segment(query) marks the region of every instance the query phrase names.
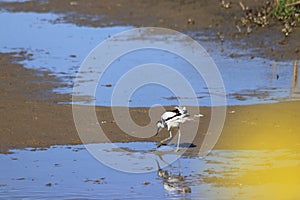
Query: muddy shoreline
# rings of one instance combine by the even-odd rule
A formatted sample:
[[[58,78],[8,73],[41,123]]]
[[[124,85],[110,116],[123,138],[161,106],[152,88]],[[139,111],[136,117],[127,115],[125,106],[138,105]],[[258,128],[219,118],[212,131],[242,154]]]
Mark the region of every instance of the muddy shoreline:
[[[76,24],[80,26],[90,26],[97,27],[121,25],[146,26],[157,26],[169,28],[185,32],[203,30],[213,34],[211,39],[219,41],[218,33],[222,34],[225,40],[229,40],[239,48],[254,48],[253,56],[269,57],[278,60],[299,60],[300,50],[299,39],[300,31],[298,26],[291,36],[286,38],[280,33],[279,26],[275,24],[269,29],[260,29],[250,35],[243,35],[237,34],[234,25],[236,16],[241,13],[237,1],[233,1],[231,9],[225,9],[220,6],[218,1],[129,1],[110,1],[106,0],[100,1],[93,0],[83,1],[51,0],[49,1],[36,1],[5,3],[1,3],[1,9],[13,12],[50,12],[62,14],[61,21]],[[31,58],[25,51],[0,53],[0,88],[1,92],[0,105],[0,152],[6,152],[10,149],[30,147],[47,147],[58,144],[80,144],[81,142],[74,124],[71,105],[57,104],[59,102],[70,102],[70,95],[63,95],[52,92],[52,88],[58,88],[63,85],[62,81],[47,71],[42,71],[23,68],[24,67],[17,62]],[[300,101],[269,104],[242,106],[228,106],[227,111],[227,116],[222,134],[215,148],[220,149],[275,149],[285,148],[300,149],[300,139],[298,122],[300,118]],[[110,141],[115,142],[150,141],[159,141],[168,134],[163,131],[158,137],[140,138],[132,137],[122,132],[114,122],[110,107],[96,107],[99,122],[104,121],[103,128],[108,134]],[[199,130],[193,143],[197,146],[188,150],[194,152],[199,150],[210,120],[210,107],[200,107],[201,112],[206,116],[199,122]],[[147,125],[149,121],[148,108],[131,108],[130,112],[136,123],[140,125]],[[245,1],[246,5],[257,6],[259,1]],[[101,138],[91,138],[91,142],[101,142]],[[183,128],[183,132],[188,132],[189,123]],[[241,47],[241,40],[248,45]],[[194,23],[189,23],[189,19],[193,19]]]
[[[61,17],[52,23],[59,23],[63,22],[72,23],[81,26],[101,27],[112,26],[129,26],[142,27],[149,26],[169,28],[189,34],[190,32],[197,31],[208,36],[210,40],[216,40],[221,46],[224,41],[229,41],[234,48],[249,50],[254,49],[251,56],[265,57],[270,58],[276,61],[285,60],[299,60],[300,56],[300,39],[299,41],[300,30],[299,25],[295,27],[289,37],[285,37],[281,31],[282,27],[281,23],[275,20],[271,20],[269,26],[263,28],[253,27],[251,34],[247,34],[243,27],[240,33],[236,26],[240,23],[240,19],[243,14],[239,0],[230,1],[230,7],[225,9],[219,0],[206,1],[184,0],[171,1],[129,0],[116,0],[112,1],[108,0],[78,0],[74,1],[64,0],[51,0],[49,1],[5,2],[0,4],[0,9],[12,12],[25,12],[54,13],[59,14]],[[262,1],[243,0],[243,4],[254,10],[262,5]],[[225,50],[225,53],[231,54]]]
[[[52,94],[49,90],[53,87],[58,87],[56,77],[48,77],[46,72],[40,72],[33,70],[23,68],[20,64],[17,64],[15,59],[21,59],[18,53],[13,54],[0,54],[0,62],[1,70],[6,72],[1,74],[1,89],[2,93],[1,97],[0,128],[1,138],[0,142],[1,152],[7,152],[9,149],[31,147],[48,147],[52,145],[69,144],[82,144],[74,124],[71,105],[57,104],[56,101],[68,101],[70,96],[66,95]],[[300,117],[300,101],[293,101],[270,104],[239,106],[228,106],[226,119],[223,131],[215,149],[284,149],[288,148],[297,149],[300,147],[300,141],[298,121]],[[98,121],[111,142],[155,141],[158,142],[169,134],[164,130],[158,137],[137,138],[124,133],[116,124],[113,119],[110,107],[97,107],[96,110]],[[207,107],[201,107],[200,111],[206,116],[199,121],[189,122],[182,127],[182,132],[187,133],[192,123],[198,123],[199,127],[196,138],[193,142],[196,146],[195,148],[190,148],[189,152],[197,152],[202,144],[203,138],[206,133],[210,119],[211,108]],[[149,108],[131,108],[130,113],[134,121],[139,125],[144,126],[148,124],[150,120],[149,115]],[[87,129],[87,134],[91,134],[90,142],[104,142],[101,138],[94,137],[95,133],[90,132]],[[149,131],[140,134],[150,135],[155,133],[155,127],[153,127],[153,133]],[[44,94],[45,92],[53,97],[46,100]],[[41,80],[49,82],[45,85],[41,84]],[[183,142],[188,135],[183,133]],[[120,107],[120,111],[128,109]],[[194,111],[193,107],[187,110]],[[159,116],[160,112],[155,114]]]

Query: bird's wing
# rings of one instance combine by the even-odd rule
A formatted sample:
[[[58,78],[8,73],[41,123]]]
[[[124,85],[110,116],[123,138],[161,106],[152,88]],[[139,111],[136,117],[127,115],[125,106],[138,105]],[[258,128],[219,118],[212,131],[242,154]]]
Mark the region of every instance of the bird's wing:
[[[186,113],[186,114],[177,113],[173,112],[169,111],[171,112],[167,111],[169,112],[165,112],[162,116],[162,120],[166,122],[167,123],[169,123],[175,121],[179,122],[180,121],[184,122],[188,119],[189,115],[189,114]]]
[[[176,118],[177,117],[181,115],[179,112],[168,111],[166,112],[162,115],[161,119],[166,122]]]

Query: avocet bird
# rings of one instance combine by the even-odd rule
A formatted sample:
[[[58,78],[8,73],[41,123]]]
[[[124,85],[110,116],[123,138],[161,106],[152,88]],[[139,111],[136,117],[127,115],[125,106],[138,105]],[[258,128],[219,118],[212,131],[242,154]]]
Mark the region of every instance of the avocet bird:
[[[167,127],[167,128],[169,132],[169,137],[161,141],[160,142],[157,146],[157,148],[164,144],[164,143],[172,138],[172,135],[171,128],[178,128],[178,138],[176,151],[180,150],[179,149],[180,137],[181,137],[180,128],[180,124],[185,122],[188,120],[190,120],[189,117],[190,116],[187,111],[185,107],[182,107],[176,106],[174,110],[170,111],[166,111],[166,112],[162,114],[161,118],[162,119],[157,122],[157,131],[156,135],[158,134],[161,129]],[[199,114],[199,116],[203,116],[201,115]]]

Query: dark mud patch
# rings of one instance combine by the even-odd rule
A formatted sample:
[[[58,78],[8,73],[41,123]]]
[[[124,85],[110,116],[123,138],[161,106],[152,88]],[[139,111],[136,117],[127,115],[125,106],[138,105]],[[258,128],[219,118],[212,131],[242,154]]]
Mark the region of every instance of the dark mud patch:
[[[53,75],[52,76],[50,71],[42,70],[36,70],[25,68],[21,65],[17,63],[29,59],[32,55],[23,49],[22,51],[18,51],[9,53],[0,53],[0,58],[1,66],[0,64],[1,73],[0,77],[1,83],[1,101],[4,106],[3,101],[7,101],[12,100],[11,94],[14,94],[14,98],[19,102],[30,103],[30,100],[35,101],[42,101],[47,100],[48,104],[49,103],[65,102],[70,101],[70,95],[65,94],[65,95],[52,92],[53,88],[61,87],[63,83],[62,83],[60,79]]]
[[[267,100],[270,95],[268,91],[249,90],[244,90],[242,91],[236,92],[228,94],[226,95],[230,98],[234,98],[241,101],[245,101],[249,98],[254,98]]]

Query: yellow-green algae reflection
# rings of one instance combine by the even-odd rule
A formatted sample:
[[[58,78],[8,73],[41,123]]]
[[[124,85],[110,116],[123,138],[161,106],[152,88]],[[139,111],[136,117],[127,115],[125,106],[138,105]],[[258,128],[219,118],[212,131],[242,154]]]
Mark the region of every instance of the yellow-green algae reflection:
[[[198,168],[202,167],[202,173],[198,173],[200,178],[199,184],[208,184],[212,186],[209,193],[212,199],[263,199],[296,200],[300,199],[300,120],[300,101],[289,101],[280,103],[243,106],[228,106],[229,114],[227,114],[224,128],[216,146],[212,153],[205,158],[206,161],[205,166],[198,166]]]
[[[196,175],[199,181],[199,184],[210,184],[212,187],[208,193],[210,198],[215,199],[273,199],[292,200],[300,199],[300,151],[296,150],[214,150],[206,159],[206,166],[202,173]]]

